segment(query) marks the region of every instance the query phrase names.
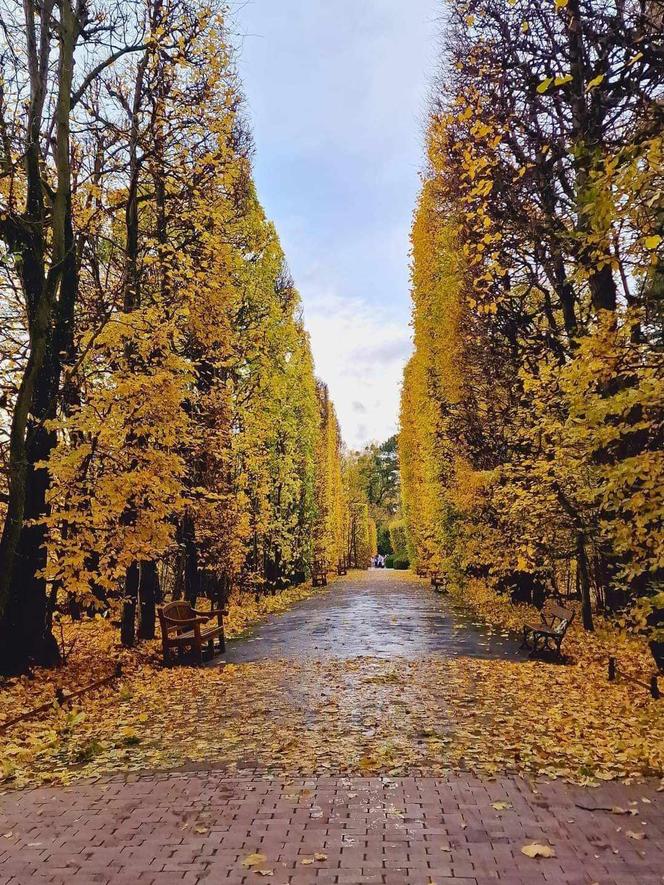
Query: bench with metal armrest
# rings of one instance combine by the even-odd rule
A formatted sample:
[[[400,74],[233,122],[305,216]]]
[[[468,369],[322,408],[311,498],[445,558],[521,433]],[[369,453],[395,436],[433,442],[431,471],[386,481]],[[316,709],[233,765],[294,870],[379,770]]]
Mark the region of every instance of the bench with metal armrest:
[[[567,632],[575,617],[575,611],[564,607],[551,601],[547,601],[541,611],[541,622],[537,624],[525,624],[523,628],[523,646],[530,648],[535,653],[547,649],[555,651],[560,658],[561,654],[561,646]]]

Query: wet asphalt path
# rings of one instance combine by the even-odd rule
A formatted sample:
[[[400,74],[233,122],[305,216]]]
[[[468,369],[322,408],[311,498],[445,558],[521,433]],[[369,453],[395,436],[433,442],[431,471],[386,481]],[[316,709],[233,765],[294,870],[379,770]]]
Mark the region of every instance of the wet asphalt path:
[[[446,595],[434,593],[427,582],[409,573],[389,570],[353,571],[332,584],[327,590],[297,604],[287,612],[272,616],[244,638],[228,641],[226,655],[215,660],[236,663],[270,659],[340,658],[345,659],[367,656],[389,659],[397,657],[418,658],[459,656],[516,660],[524,656],[515,637],[482,624],[470,613],[457,606]]]

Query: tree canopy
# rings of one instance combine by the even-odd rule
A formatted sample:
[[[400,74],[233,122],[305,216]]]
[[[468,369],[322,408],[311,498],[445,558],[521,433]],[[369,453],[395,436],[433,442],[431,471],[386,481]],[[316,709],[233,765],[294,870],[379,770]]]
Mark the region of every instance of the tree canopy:
[[[412,230],[412,286],[415,351],[404,374],[399,442],[404,508],[416,560],[444,572],[457,584],[481,575],[495,587],[530,597],[535,592],[578,592],[582,596],[585,626],[592,627],[591,605],[617,607],[638,597],[644,601],[635,619],[642,622],[660,605],[664,562],[662,525],[664,365],[662,361],[663,155],[661,3],[629,5],[598,0],[560,0],[544,4],[530,0],[457,0],[450,4],[442,66],[429,114],[426,167]]]

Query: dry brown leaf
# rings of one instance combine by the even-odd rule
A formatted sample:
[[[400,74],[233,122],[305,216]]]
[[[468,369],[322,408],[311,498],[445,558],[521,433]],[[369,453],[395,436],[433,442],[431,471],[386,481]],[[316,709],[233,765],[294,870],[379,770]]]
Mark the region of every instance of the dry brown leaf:
[[[643,840],[647,838],[646,833],[640,831],[636,831],[628,830],[625,834],[630,838],[636,840]]]

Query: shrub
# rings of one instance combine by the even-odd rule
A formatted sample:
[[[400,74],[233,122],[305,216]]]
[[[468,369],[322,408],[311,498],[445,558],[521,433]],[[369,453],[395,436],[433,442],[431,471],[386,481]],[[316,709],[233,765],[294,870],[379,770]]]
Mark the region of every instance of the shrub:
[[[394,563],[393,567],[398,570],[406,570],[410,567],[410,563],[408,559],[403,557],[399,557],[394,559]]]
[[[396,559],[407,559],[408,554],[406,528],[406,522],[402,519],[392,521],[389,525],[389,532],[392,549]]]
[[[385,568],[394,568],[394,562],[395,558],[394,555],[390,554],[385,557]]]

